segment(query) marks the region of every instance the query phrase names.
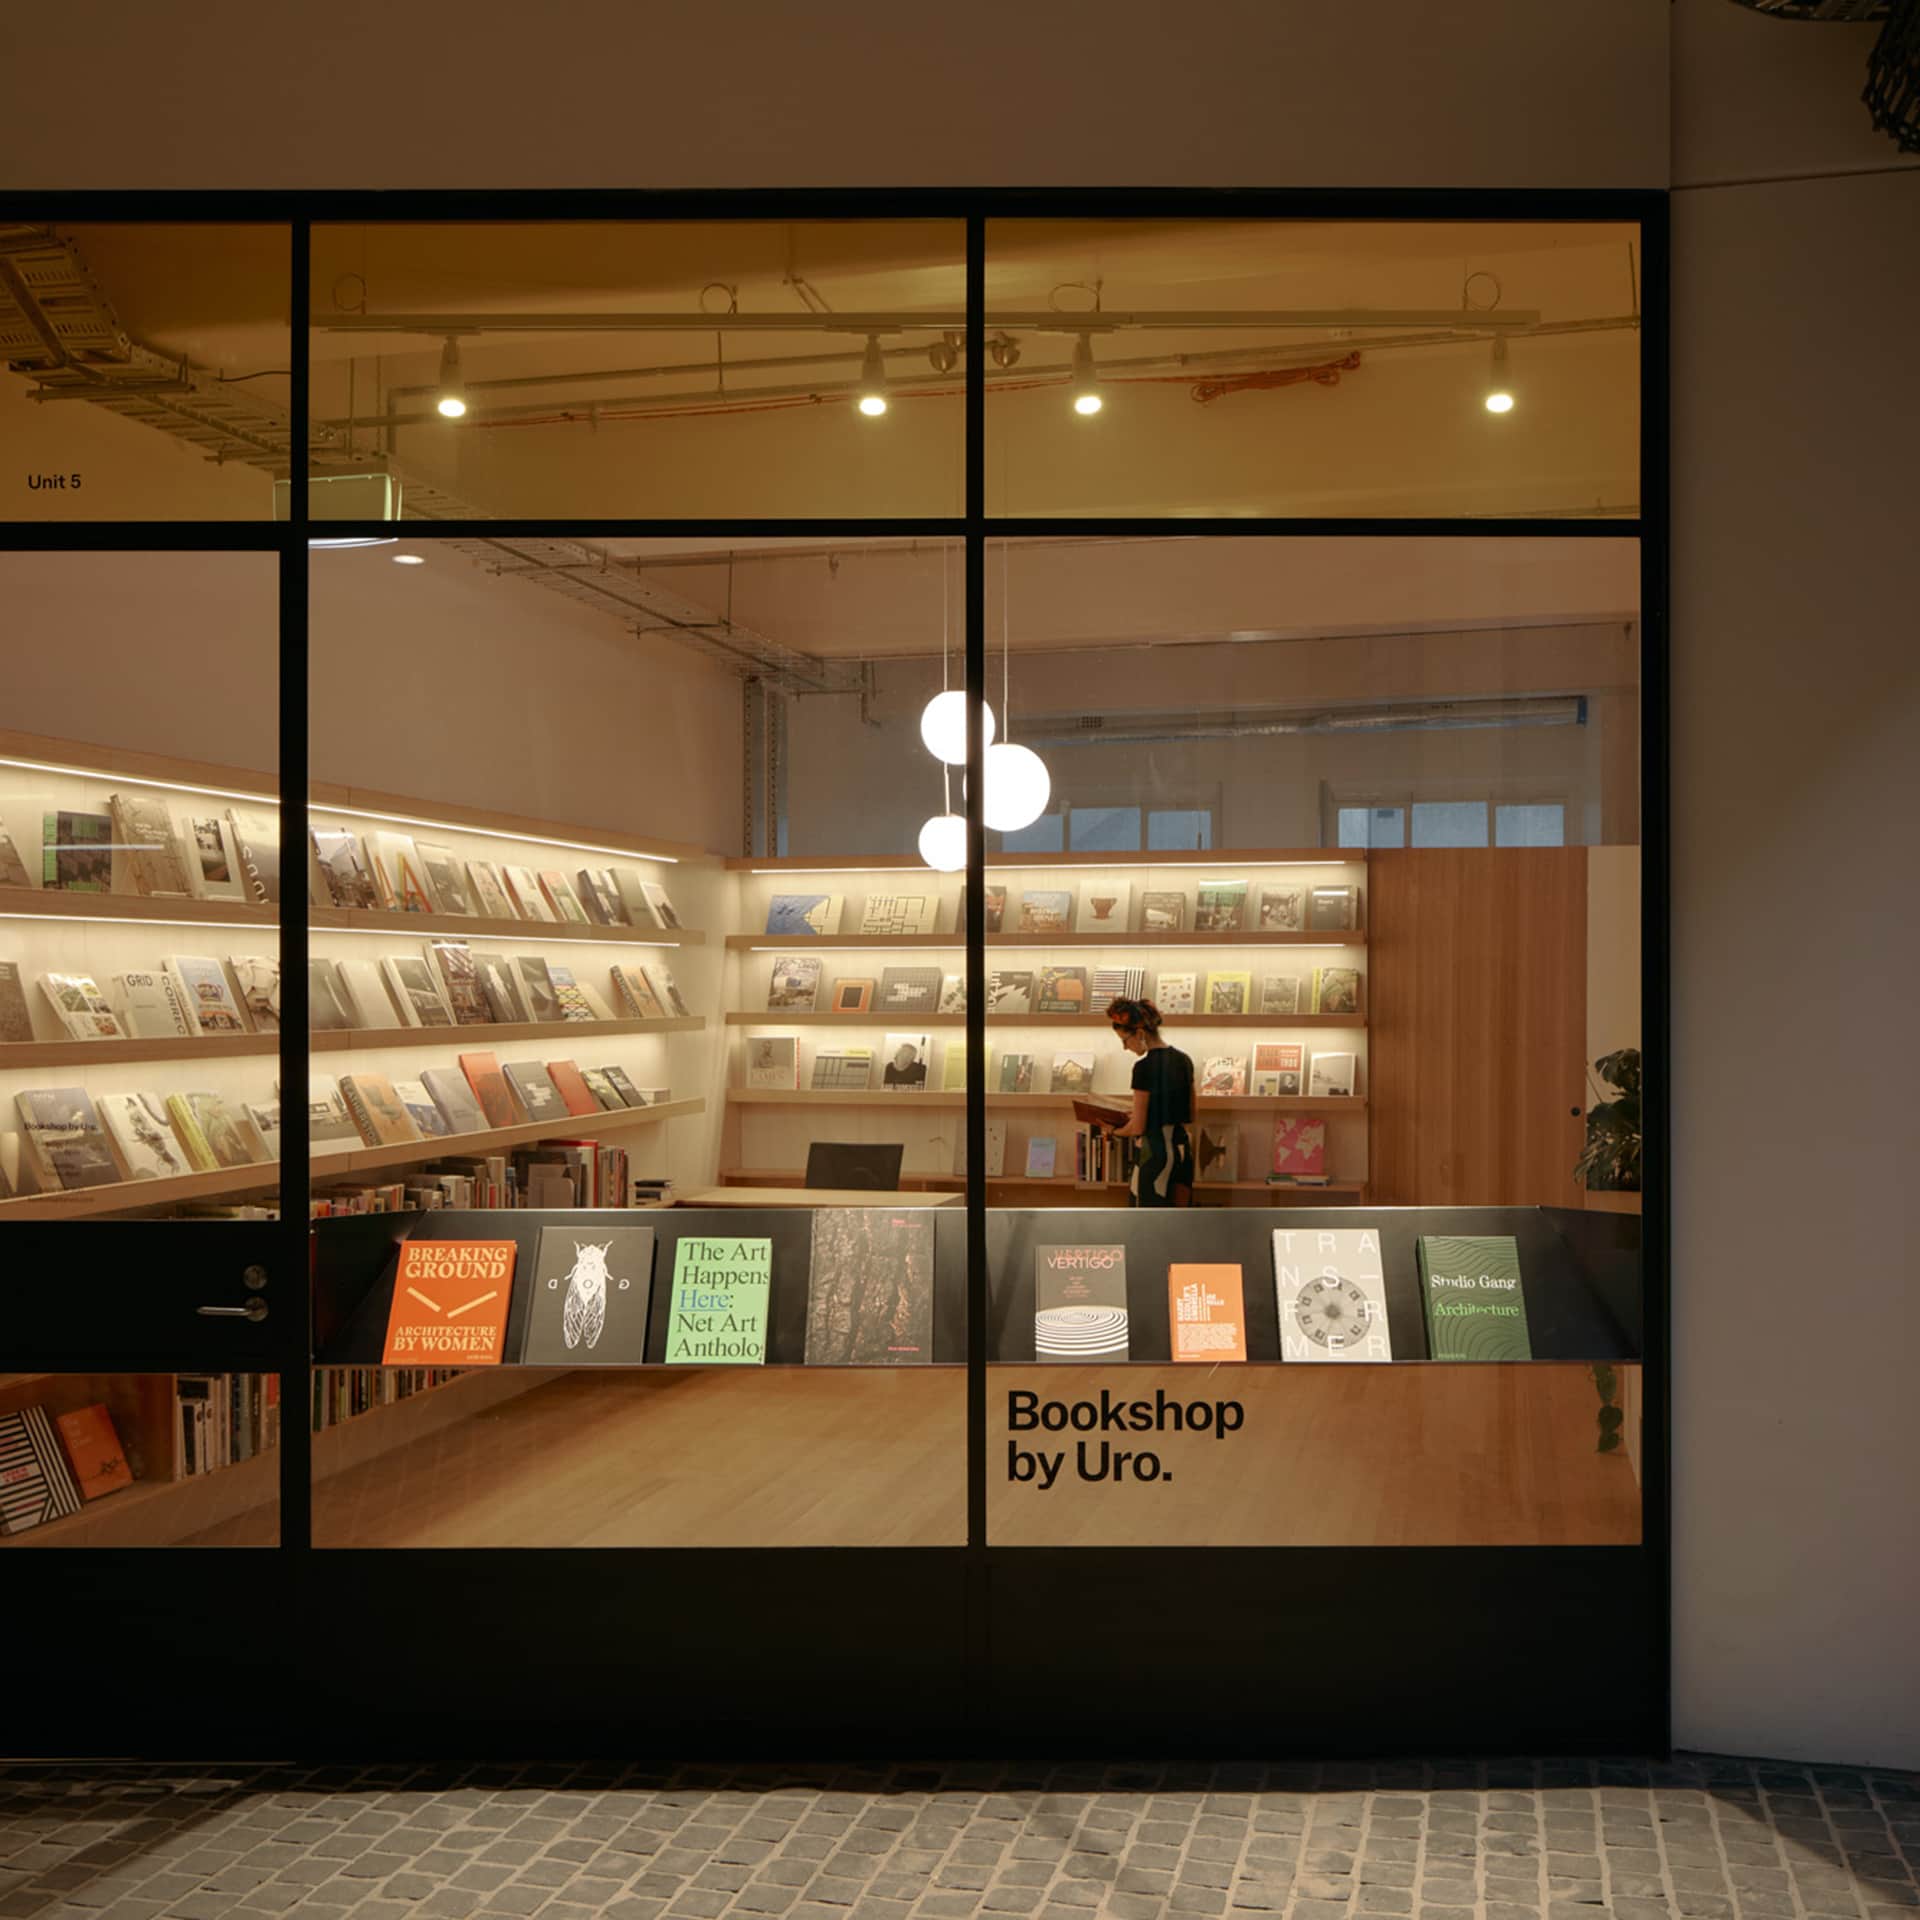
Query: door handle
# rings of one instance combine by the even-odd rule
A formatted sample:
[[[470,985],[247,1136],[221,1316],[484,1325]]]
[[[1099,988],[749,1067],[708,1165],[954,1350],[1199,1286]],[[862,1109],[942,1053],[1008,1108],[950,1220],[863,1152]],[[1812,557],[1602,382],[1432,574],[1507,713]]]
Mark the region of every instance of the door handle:
[[[240,1317],[256,1323],[265,1319],[269,1311],[267,1301],[256,1296],[248,1299],[243,1306],[202,1305],[195,1308],[198,1315],[208,1317]]]

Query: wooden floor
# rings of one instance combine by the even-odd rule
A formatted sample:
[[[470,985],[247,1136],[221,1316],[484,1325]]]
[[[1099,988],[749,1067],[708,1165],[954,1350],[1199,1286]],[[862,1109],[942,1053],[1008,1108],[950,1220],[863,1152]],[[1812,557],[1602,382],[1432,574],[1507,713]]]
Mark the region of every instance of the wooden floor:
[[[1425,1545],[1628,1544],[1640,1538],[1640,1491],[1626,1453],[1596,1454],[1598,1398],[1584,1366],[995,1367],[989,1382],[989,1539],[999,1545]],[[955,1545],[964,1542],[964,1375],[958,1370],[797,1370],[573,1372],[331,1474],[314,1491],[314,1541],[320,1547]],[[1241,1403],[1245,1426],[1222,1441],[1209,1433],[1009,1434],[1008,1392],[1036,1391],[1043,1401],[1097,1402],[1103,1385],[1120,1398]],[[1090,1482],[1077,1472],[1080,1440],[1158,1455],[1161,1478]],[[1048,1490],[1008,1480],[1009,1446],[1064,1455],[1060,1479]],[[200,1532],[197,1544],[242,1544],[261,1537],[262,1513]]]

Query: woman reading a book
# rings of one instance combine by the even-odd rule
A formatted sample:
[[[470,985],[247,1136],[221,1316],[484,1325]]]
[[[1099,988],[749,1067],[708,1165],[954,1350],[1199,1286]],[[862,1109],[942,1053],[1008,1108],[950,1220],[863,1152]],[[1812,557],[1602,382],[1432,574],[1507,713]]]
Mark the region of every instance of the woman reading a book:
[[[1117,1038],[1128,1052],[1138,1056],[1132,1075],[1132,1112],[1126,1122],[1112,1129],[1115,1137],[1140,1141],[1130,1184],[1133,1205],[1142,1207],[1191,1206],[1195,1164],[1188,1130],[1193,1118],[1194,1067],[1190,1056],[1170,1045],[1160,1032],[1162,1015],[1150,1000],[1121,998],[1110,1001],[1107,1012]]]

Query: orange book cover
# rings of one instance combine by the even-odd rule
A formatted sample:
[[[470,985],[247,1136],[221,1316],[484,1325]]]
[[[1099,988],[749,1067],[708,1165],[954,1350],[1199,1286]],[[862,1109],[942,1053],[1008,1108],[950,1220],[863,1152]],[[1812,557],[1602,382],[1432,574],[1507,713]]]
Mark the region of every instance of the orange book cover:
[[[501,1363],[517,1252],[514,1241],[463,1241],[414,1239],[402,1244],[383,1354],[384,1365],[469,1367]]]
[[[547,1071],[571,1115],[596,1114],[603,1110],[573,1060],[547,1062]]]
[[[90,1501],[131,1485],[134,1478],[109,1412],[103,1404],[95,1404],[56,1416],[58,1430],[84,1499]]]
[[[494,1054],[490,1051],[459,1054],[458,1063],[465,1076],[490,1128],[506,1128],[522,1123],[524,1116]]]
[[[1172,1264],[1168,1273],[1172,1357],[1175,1362],[1209,1363],[1247,1360],[1242,1269],[1238,1264]]]

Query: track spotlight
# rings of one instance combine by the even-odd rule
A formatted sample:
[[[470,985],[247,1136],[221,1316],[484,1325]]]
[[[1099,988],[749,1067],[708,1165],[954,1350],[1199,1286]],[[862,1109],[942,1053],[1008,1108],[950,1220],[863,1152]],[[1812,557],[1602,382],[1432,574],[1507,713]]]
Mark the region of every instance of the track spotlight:
[[[449,335],[444,344],[440,362],[436,408],[439,414],[448,419],[459,419],[467,413],[466,385],[461,365],[457,339]]]
[[[936,374],[944,375],[952,373],[957,365],[959,356],[957,343],[950,333],[941,341],[928,347],[928,362]]]
[[[1492,343],[1488,381],[1484,404],[1487,411],[1496,415],[1504,415],[1514,410],[1515,402],[1508,366],[1507,343],[1504,336],[1496,336]]]
[[[1021,357],[1021,350],[1018,341],[1003,334],[989,342],[989,352],[996,367],[1002,370],[1008,370],[1018,365]]]
[[[862,363],[858,389],[857,405],[859,413],[868,417],[878,417],[887,413],[886,374],[878,337],[869,335]]]
[[[1083,334],[1078,337],[1073,351],[1071,385],[1074,411],[1083,416],[1091,416],[1101,411],[1103,402],[1098,386],[1089,336]]]

